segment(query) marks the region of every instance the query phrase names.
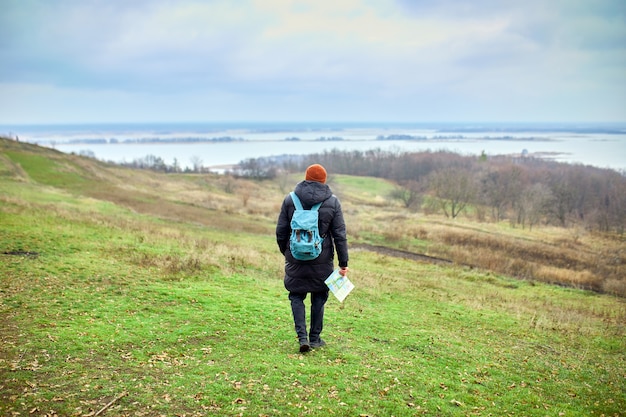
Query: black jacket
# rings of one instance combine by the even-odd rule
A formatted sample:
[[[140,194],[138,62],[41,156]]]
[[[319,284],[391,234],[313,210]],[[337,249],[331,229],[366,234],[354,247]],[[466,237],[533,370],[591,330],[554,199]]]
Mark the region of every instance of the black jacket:
[[[340,203],[328,185],[312,181],[302,181],[295,186],[295,191],[305,210],[320,202],[323,202],[319,210],[319,234],[324,237],[322,252],[318,258],[310,261],[301,261],[294,259],[289,250],[289,240],[291,232],[290,223],[295,207],[290,195],[286,196],[282,205],[276,228],[276,236],[279,249],[285,256],[285,277],[284,282],[287,290],[293,292],[317,292],[327,290],[324,280],[334,271],[334,256],[336,248],[339,266],[348,267],[348,248],[346,234],[346,228]]]

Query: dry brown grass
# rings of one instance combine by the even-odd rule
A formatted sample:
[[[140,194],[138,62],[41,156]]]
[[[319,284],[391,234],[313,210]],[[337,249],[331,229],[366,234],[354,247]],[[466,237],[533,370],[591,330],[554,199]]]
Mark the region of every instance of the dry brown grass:
[[[367,210],[363,208],[354,213],[354,219],[349,219],[352,230],[359,239],[376,234],[383,236],[390,245],[406,250],[420,251],[426,245],[428,255],[449,259],[455,263],[492,271],[522,279],[532,280],[590,290],[626,297],[626,248],[623,237],[606,236],[579,229],[567,229],[551,227],[539,227],[532,230],[514,228],[507,224],[487,224],[458,219],[453,222],[436,215],[423,216],[417,213],[400,215],[390,206],[382,209],[378,207]]]
[[[612,282],[612,289],[620,289],[614,284],[621,282],[626,274],[626,261],[622,245],[609,239],[603,242],[602,246],[597,246],[599,239],[596,235],[580,236],[572,241],[563,236],[563,231],[558,231],[557,237],[550,240],[541,239],[528,232],[521,236],[504,235],[489,233],[470,232],[461,230],[449,230],[439,235],[431,235],[431,238],[444,244],[448,249],[449,256],[458,262],[499,272],[511,276],[603,292],[610,292],[605,283]],[[615,293],[623,297],[626,293]]]

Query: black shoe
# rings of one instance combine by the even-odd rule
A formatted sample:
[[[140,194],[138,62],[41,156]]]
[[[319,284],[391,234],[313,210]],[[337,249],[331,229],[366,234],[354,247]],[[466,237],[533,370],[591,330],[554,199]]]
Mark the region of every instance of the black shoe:
[[[306,342],[302,342],[299,349],[300,353],[305,353],[310,351],[311,349],[310,345]]]
[[[325,340],[319,339],[319,341],[310,343],[310,347],[314,349],[316,348],[320,348],[325,346],[326,344]]]

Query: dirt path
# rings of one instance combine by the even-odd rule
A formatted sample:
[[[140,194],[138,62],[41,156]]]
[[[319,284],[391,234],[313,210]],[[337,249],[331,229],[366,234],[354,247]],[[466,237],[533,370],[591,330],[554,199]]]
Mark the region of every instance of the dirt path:
[[[430,256],[422,254],[395,249],[382,246],[372,245],[360,243],[351,244],[351,248],[357,249],[361,249],[385,255],[418,261],[430,262],[440,264],[450,264],[454,263],[450,260]]]

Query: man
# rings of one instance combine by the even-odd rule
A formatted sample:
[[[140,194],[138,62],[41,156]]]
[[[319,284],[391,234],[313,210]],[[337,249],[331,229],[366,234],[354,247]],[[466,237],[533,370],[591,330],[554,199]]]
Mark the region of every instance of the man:
[[[348,249],[345,224],[340,202],[326,183],[327,172],[321,165],[315,164],[308,167],[305,174],[305,180],[297,184],[294,190],[304,209],[308,210],[318,203],[322,203],[318,211],[319,234],[324,238],[321,254],[315,259],[306,261],[295,260],[290,251],[289,242],[291,231],[290,221],[296,208],[290,194],[285,197],[277,223],[276,232],[277,243],[281,252],[285,257],[285,271],[284,284],[289,293],[295,328],[300,345],[300,352],[307,352],[312,348],[322,347],[326,344],[320,337],[323,327],[324,307],[329,295],[329,290],[324,281],[334,271],[334,255],[336,249],[341,276],[348,273]],[[309,292],[311,296],[310,329],[308,334],[304,301]]]

